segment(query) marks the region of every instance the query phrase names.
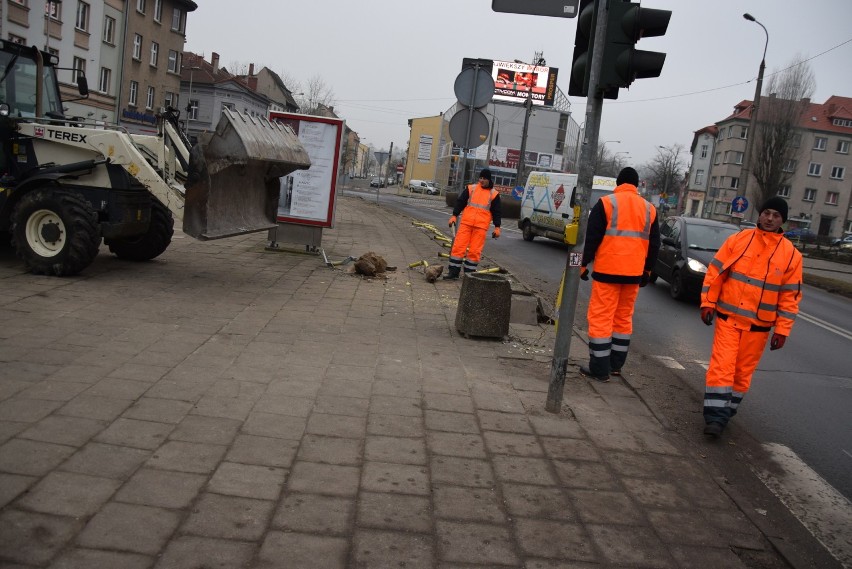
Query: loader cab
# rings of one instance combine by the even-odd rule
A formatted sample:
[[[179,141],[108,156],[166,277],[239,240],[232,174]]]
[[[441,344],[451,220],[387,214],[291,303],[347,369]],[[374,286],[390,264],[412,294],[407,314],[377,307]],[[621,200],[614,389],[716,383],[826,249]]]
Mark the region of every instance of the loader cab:
[[[62,103],[55,68],[59,59],[54,55],[0,39],[0,116],[13,118],[34,118],[40,115],[55,118],[64,118]],[[40,102],[36,99],[39,87],[41,92]]]

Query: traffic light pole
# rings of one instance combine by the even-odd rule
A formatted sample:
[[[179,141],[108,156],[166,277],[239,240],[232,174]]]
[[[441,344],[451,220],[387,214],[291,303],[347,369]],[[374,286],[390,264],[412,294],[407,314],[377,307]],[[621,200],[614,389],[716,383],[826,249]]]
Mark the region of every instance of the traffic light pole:
[[[595,0],[597,14],[594,35],[594,48],[592,56],[585,121],[586,127],[581,154],[578,181],[578,188],[580,200],[580,214],[578,238],[567,259],[560,292],[561,302],[559,307],[555,341],[548,392],[545,408],[549,412],[558,413],[561,409],[568,359],[570,350],[578,296],[580,270],[588,216],[592,182],[594,174],[593,169],[597,148],[602,113],[603,97],[597,93],[597,87],[601,72],[603,57],[603,46],[606,40],[607,8],[605,0]]]

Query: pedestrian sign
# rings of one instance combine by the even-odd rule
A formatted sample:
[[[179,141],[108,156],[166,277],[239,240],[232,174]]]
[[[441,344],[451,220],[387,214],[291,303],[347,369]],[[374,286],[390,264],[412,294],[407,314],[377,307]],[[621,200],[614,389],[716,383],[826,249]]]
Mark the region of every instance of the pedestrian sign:
[[[731,206],[732,212],[737,213],[744,213],[748,209],[749,203],[746,197],[742,196],[736,196],[732,201]]]

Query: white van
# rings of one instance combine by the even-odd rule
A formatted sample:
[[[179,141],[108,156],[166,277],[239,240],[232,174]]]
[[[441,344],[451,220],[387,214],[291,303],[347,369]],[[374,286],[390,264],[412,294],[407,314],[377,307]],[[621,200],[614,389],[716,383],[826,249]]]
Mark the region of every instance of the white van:
[[[421,180],[411,179],[408,186],[410,192],[417,193],[423,193],[429,195],[437,195],[439,192],[438,188],[435,186],[433,182]]]
[[[577,242],[579,223],[580,207],[576,197],[577,174],[571,174],[548,172],[531,172],[528,178],[522,201],[518,226],[522,231],[524,240],[531,241],[538,235],[567,244],[572,245]],[[602,196],[612,192],[615,187],[615,178],[594,176],[590,201],[590,207]]]

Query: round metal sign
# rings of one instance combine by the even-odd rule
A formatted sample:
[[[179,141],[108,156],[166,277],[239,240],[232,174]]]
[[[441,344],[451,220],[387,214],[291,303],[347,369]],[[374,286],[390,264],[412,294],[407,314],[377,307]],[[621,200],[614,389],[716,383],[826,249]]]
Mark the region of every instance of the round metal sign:
[[[744,213],[748,209],[749,203],[747,199],[743,196],[737,196],[732,200],[731,207],[732,211],[736,213]]]
[[[470,149],[479,147],[486,140],[489,129],[489,124],[487,118],[483,112],[476,109],[464,108],[454,114],[449,123],[449,134],[453,141],[460,147]],[[468,132],[468,124],[470,121],[470,129]]]
[[[483,107],[492,100],[495,86],[491,75],[483,69],[471,68],[466,68],[456,78],[454,86],[454,92],[459,102],[463,105],[475,108]]]

